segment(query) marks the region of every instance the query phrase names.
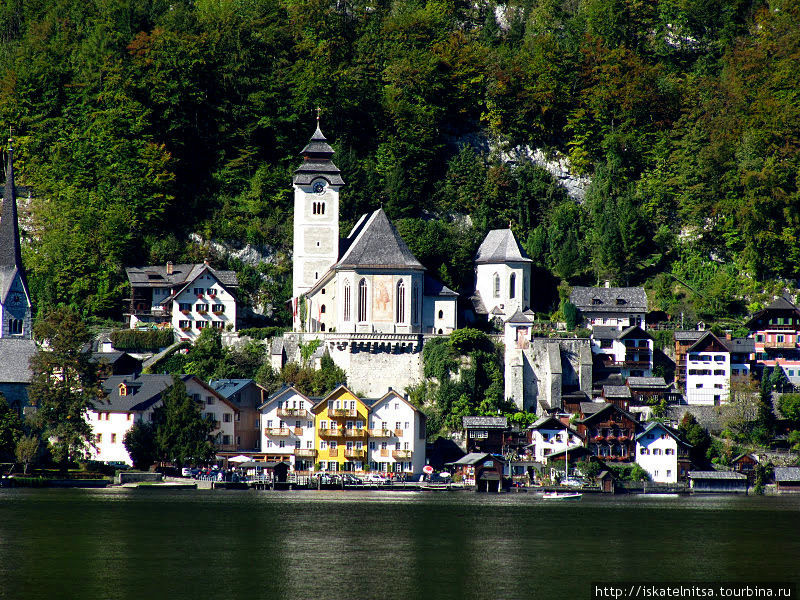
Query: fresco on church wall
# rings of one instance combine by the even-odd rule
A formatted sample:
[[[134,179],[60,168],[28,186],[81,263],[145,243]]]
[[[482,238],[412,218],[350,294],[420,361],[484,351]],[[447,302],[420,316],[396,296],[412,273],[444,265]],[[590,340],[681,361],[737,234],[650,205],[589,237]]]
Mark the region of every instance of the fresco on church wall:
[[[392,293],[393,277],[390,275],[375,275],[373,279],[373,309],[372,313],[373,321],[378,322],[391,322],[393,317],[391,291]]]

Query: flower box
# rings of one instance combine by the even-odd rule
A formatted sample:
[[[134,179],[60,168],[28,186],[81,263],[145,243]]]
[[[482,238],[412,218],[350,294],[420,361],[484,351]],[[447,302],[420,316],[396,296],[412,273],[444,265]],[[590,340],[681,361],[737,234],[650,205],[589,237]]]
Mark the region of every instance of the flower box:
[[[211,312],[215,315],[223,315],[224,313],[224,311],[213,311]]]
[[[180,312],[185,315],[188,315],[192,312],[189,310],[181,310]]]
[[[207,314],[208,311],[204,310],[197,310],[197,314]]]

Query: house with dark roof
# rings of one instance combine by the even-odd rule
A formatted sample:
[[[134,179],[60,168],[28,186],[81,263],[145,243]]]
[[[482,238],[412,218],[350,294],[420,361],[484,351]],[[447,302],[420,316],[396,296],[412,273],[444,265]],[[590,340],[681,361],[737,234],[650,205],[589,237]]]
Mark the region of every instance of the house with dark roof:
[[[692,493],[746,493],[748,488],[748,481],[746,475],[732,471],[689,471],[688,476]]]
[[[635,436],[640,426],[635,416],[616,405],[606,402],[582,402],[580,406],[580,419],[575,423],[578,433],[584,438],[586,446],[592,455],[600,457],[603,461],[632,461],[635,457]]]
[[[786,297],[779,297],[766,307],[754,314],[746,324],[751,333],[749,337],[754,341],[756,366],[761,369],[769,369],[778,368],[782,369],[789,382],[796,386],[800,385],[800,309]]]
[[[636,449],[635,460],[650,476],[652,481],[663,483],[675,483],[686,479],[690,466],[689,451],[692,446],[679,437],[676,431],[659,422],[653,422],[646,424],[642,432],[636,435]]]
[[[260,450],[261,445],[260,426],[260,413],[258,408],[266,399],[268,395],[267,390],[251,379],[220,379],[209,381],[209,385],[238,409],[234,426],[234,436],[237,448],[241,450]]]
[[[133,464],[124,444],[125,434],[139,421],[152,421],[154,411],[163,404],[163,395],[174,384],[172,375],[137,374],[112,376],[101,384],[106,397],[95,402],[94,408],[86,414],[86,419],[92,429],[95,445],[87,448],[91,459],[103,462]],[[210,435],[218,449],[224,451],[237,451],[234,436],[234,423],[238,408],[196,376],[187,374],[178,376],[186,387],[187,394],[195,401],[204,417],[216,423]]]
[[[295,192],[293,273],[293,331],[384,334],[450,333],[456,326],[457,294],[425,273],[425,268],[412,253],[382,208],[362,216],[346,237],[339,240],[339,191],[344,182],[332,159],[334,152],[318,128],[302,152],[303,162],[295,172],[293,183]]]
[[[686,362],[689,348],[701,338],[705,333],[704,331],[694,330],[678,330],[673,333],[674,340],[675,372],[675,382],[679,385],[681,389],[685,389],[686,377]]]
[[[527,448],[533,460],[540,463],[545,463],[551,455],[559,455],[566,450],[570,451],[578,447],[583,448],[584,444],[583,438],[577,431],[554,416],[544,416],[528,427],[528,444]]]
[[[591,328],[598,325],[613,327],[621,330],[634,326],[644,327],[647,310],[647,299],[644,289],[640,287],[585,287],[577,286],[572,288],[570,295],[570,301],[580,312],[586,327]]]
[[[369,406],[368,451],[368,459],[371,469],[376,472],[421,473],[426,461],[426,416],[406,398],[392,389],[381,397],[374,399],[365,399],[365,403]]]
[[[686,364],[686,398],[688,404],[709,405],[718,406],[727,401],[733,384],[749,380],[752,367],[752,358],[755,348],[753,340],[745,338],[721,338],[708,331],[689,348]]]
[[[462,420],[465,444],[468,453],[479,452],[502,453],[505,440],[505,434],[508,429],[507,417],[475,416],[464,416]]]
[[[630,326],[623,329],[614,326],[602,325],[595,325],[591,331],[592,348],[595,358],[594,364],[599,378],[607,377],[611,373],[619,373],[623,378],[632,377],[650,377],[652,373],[653,361],[653,337],[639,326]]]
[[[104,371],[107,376],[116,375],[130,375],[142,372],[142,361],[123,351],[110,351],[106,352],[94,352],[91,354],[90,361],[104,366]]]
[[[505,461],[500,455],[484,452],[470,452],[458,460],[447,464],[462,475],[464,484],[470,486],[474,486],[479,491],[501,491],[503,484],[503,475],[505,468]]]
[[[204,327],[225,330],[236,330],[237,315],[237,297],[238,285],[236,272],[214,269],[208,261],[198,264],[172,264],[131,267],[126,269],[131,293],[125,313],[131,328],[173,327],[180,340],[192,341],[198,336]]]
[[[518,242],[511,229],[497,229],[489,232],[482,242],[474,259],[475,271],[475,290],[471,300],[474,312],[485,318],[498,318],[503,322],[518,311],[524,311],[530,308],[531,288],[531,260]]]
[[[782,493],[791,492],[795,493],[800,492],[800,467],[776,467],[774,470],[774,479],[775,477],[777,492]]]

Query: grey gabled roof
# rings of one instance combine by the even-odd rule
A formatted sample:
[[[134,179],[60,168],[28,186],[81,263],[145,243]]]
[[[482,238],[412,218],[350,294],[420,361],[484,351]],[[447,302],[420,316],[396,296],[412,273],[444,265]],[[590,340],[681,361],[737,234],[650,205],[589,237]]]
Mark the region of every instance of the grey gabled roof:
[[[597,312],[647,312],[647,299],[644,289],[640,287],[572,287],[569,301],[582,311]],[[599,304],[594,303],[594,299],[599,300]]]
[[[474,312],[479,315],[487,315],[488,311],[485,305],[479,292],[476,290],[473,295],[468,298],[473,307]]]
[[[628,377],[626,382],[629,388],[648,389],[659,389],[668,387],[663,377]]]
[[[518,243],[513,233],[510,229],[498,229],[489,231],[479,248],[475,260],[475,264],[486,263],[527,262],[532,262],[532,261]]]
[[[689,471],[688,476],[692,479],[703,479],[726,480],[746,480],[747,476],[743,474],[732,471]]]
[[[134,287],[174,287],[183,286],[192,282],[207,269],[225,288],[234,288],[238,286],[236,271],[218,270],[204,263],[197,264],[176,264],[172,266],[172,274],[167,274],[167,265],[154,265],[125,268],[130,284]]]
[[[703,331],[693,330],[689,330],[681,331],[679,330],[674,332],[674,340],[679,341],[687,342],[691,341],[693,342],[698,340],[706,333]]]
[[[152,406],[162,398],[162,393],[174,383],[171,375],[153,374],[141,374],[139,375],[120,375],[110,377],[103,382],[103,390],[107,395],[107,399],[96,404],[96,408],[114,412],[132,412],[143,411]],[[122,382],[126,384],[127,392],[126,396],[120,396],[119,387]],[[179,377],[184,381],[190,376],[184,375]]]
[[[382,207],[372,213],[359,231],[338,263],[334,268],[394,268],[424,270],[423,266],[414,256],[384,212]]]
[[[672,437],[678,443],[686,447],[691,448],[692,446],[680,438],[680,437],[674,430],[659,422],[651,422],[646,425],[644,430],[635,437],[637,441],[645,435],[656,429],[660,429]]]
[[[776,482],[800,482],[800,467],[776,467],[774,470],[774,475]]]
[[[310,140],[300,153],[305,158],[296,171],[292,182],[296,185],[306,185],[318,178],[323,178],[331,184],[339,186],[344,185],[338,167],[332,162],[333,150],[317,125],[316,129]]]
[[[530,325],[532,321],[522,312],[519,309],[505,322],[511,324],[521,324]]]
[[[591,337],[594,339],[609,339],[613,340],[619,338],[622,332],[615,326],[595,325],[591,331]]]
[[[727,347],[730,352],[735,353],[742,353],[749,354],[755,352],[755,341],[751,338],[734,338],[732,339],[721,339],[722,343]]]
[[[507,426],[507,417],[475,416],[466,416],[462,418],[463,427],[466,428],[478,428],[476,427],[491,429],[505,429]]]
[[[36,345],[34,341],[29,339],[4,338],[0,340],[0,383],[30,383],[32,376],[32,372],[29,365],[29,361],[36,354]]]
[[[449,465],[474,465],[488,459],[491,460],[497,460],[504,463],[504,458],[487,453],[469,453],[457,461],[450,463],[446,463]]]
[[[219,393],[219,394],[228,399],[236,393],[244,389],[252,384],[257,385],[253,379],[220,379],[209,381],[209,386]]]
[[[423,285],[423,296],[442,296],[457,297],[458,294],[437,280],[426,273],[424,276]]]
[[[604,385],[602,388],[603,397],[608,398],[631,398],[631,392],[629,387],[625,386]]]

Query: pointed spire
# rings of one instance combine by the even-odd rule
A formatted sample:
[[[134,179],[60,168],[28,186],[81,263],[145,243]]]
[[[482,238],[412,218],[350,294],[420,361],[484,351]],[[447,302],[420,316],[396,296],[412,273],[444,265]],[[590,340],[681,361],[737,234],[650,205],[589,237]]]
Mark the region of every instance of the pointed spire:
[[[6,266],[17,267],[22,273],[22,264],[17,214],[16,193],[14,181],[13,164],[13,140],[9,139],[5,172],[5,183],[2,208],[0,215],[0,267]]]
[[[321,109],[317,108],[317,126],[309,141],[300,153],[304,160],[302,164],[296,169],[293,181],[294,185],[303,185],[311,183],[315,178],[323,178],[332,185],[339,186],[344,185],[339,169],[331,160],[334,153],[333,149],[328,143],[320,128],[319,119]]]

